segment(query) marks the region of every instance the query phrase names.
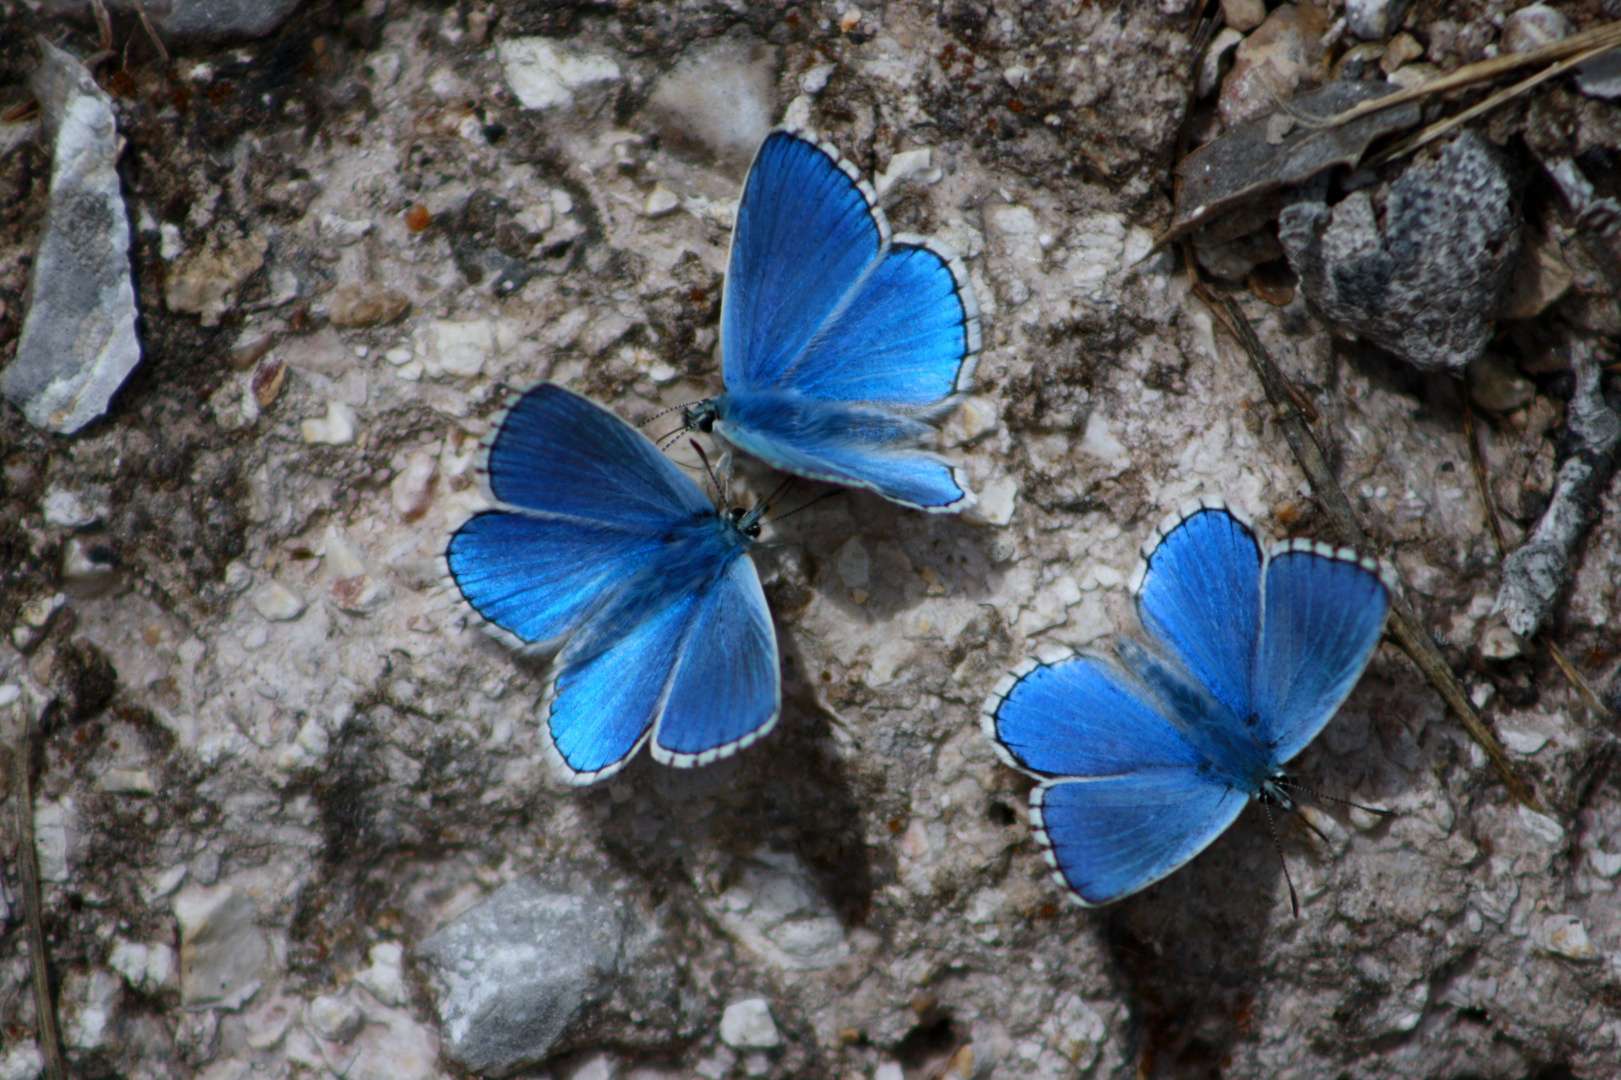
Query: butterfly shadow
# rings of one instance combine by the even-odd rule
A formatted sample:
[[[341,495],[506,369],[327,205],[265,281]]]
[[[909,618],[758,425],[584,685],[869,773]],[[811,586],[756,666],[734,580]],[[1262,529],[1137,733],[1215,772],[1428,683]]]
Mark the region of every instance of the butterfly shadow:
[[[655,904],[668,896],[683,905],[695,904],[714,918],[737,907],[738,889],[773,889],[798,901],[780,914],[790,921],[834,916],[844,931],[865,925],[883,869],[876,866],[863,834],[864,817],[853,774],[836,751],[829,719],[795,673],[802,664],[779,627],[785,653],[782,713],[775,728],[764,739],[734,756],[699,768],[679,769],[659,765],[644,751],[612,780],[583,792],[592,810],[602,848],[627,876],[643,880]]]
[[[1001,531],[965,520],[959,515],[929,514],[901,507],[870,493],[802,481],[795,484],[792,497],[801,505],[817,503],[776,526],[769,522],[764,554],[770,560],[778,550],[797,545],[803,552],[805,578],[826,602],[857,623],[881,624],[916,608],[928,598],[944,596],[988,601],[994,590],[990,583],[998,572],[995,548]]]
[[[1316,938],[1337,906],[1333,890],[1358,887],[1358,873],[1341,878],[1351,849],[1374,842],[1391,828],[1391,819],[1365,819],[1360,829],[1346,806],[1308,794],[1295,793],[1327,836],[1315,832],[1302,815],[1271,807],[1278,845],[1262,805],[1248,805],[1235,823],[1194,860],[1147,890],[1095,913],[1096,925],[1118,980],[1133,1002],[1142,1074],[1170,1078],[1211,1078],[1229,1074],[1259,1033],[1272,980],[1269,938]],[[1332,797],[1387,804],[1452,748],[1452,740],[1431,727],[1437,738],[1423,738],[1426,720],[1442,717],[1426,700],[1425,687],[1406,662],[1378,654],[1361,684],[1319,739],[1289,766],[1288,775],[1302,786]],[[1292,913],[1284,866],[1302,904],[1298,918]]]

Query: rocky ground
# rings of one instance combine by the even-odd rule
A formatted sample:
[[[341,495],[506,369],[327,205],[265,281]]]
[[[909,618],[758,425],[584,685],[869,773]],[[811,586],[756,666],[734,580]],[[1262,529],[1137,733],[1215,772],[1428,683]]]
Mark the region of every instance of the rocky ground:
[[[1620,172],[1621,108],[1559,80],[1473,125],[1501,171],[1520,306],[1483,310],[1467,382],[1327,328],[1275,204],[1242,229],[1153,250],[1175,218],[1172,171],[1182,154],[1332,76],[1404,85],[1621,16],[1592,0],[1514,18],[1510,0],[1210,4],[1227,22],[1212,40],[1189,2],[610,3],[522,1],[146,5],[169,56],[118,2],[104,43],[90,3],[0,0],[0,364],[17,363],[52,195],[53,121],[32,101],[46,40],[92,66],[123,143],[110,193],[126,204],[139,360],[102,417],[68,434],[0,404],[0,734],[30,776],[45,937],[71,1076],[425,1078],[485,1074],[580,1080],[769,1077],[1599,1077],[1621,1072],[1621,792],[1611,723],[1559,671],[1550,641],[1603,693],[1616,667],[1621,492],[1607,490],[1549,624],[1528,641],[1493,614],[1502,568],[1466,438],[1465,392],[1509,551],[1541,518],[1572,449],[1571,401],[1617,401],[1617,376],[1580,398],[1572,342],[1614,365],[1615,296],[1545,163],[1569,158],[1604,196]],[[877,185],[896,229],[940,236],[964,255],[985,319],[978,385],[944,433],[982,495],[972,519],[919,515],[857,493],[827,500],[773,528],[756,555],[783,645],[784,716],[776,733],[738,758],[686,773],[641,760],[598,788],[564,789],[547,772],[534,719],[546,672],[480,633],[441,582],[438,559],[449,530],[478,503],[472,456],[506,390],[541,377],[563,381],[637,420],[720,389],[715,334],[735,197],[754,144],[785,115],[833,140]],[[1026,780],[997,762],[977,717],[1000,673],[1043,644],[1090,645],[1133,623],[1126,581],[1155,523],[1192,496],[1221,494],[1275,536],[1329,536],[1327,522],[1244,355],[1189,284],[1187,253],[1241,305],[1316,419],[1338,477],[1414,608],[1542,803],[1519,805],[1405,653],[1387,642],[1339,717],[1291,768],[1309,786],[1398,812],[1391,820],[1330,804],[1279,823],[1298,919],[1263,817],[1251,812],[1182,872],[1111,909],[1083,912],[1052,882],[1029,833]],[[0,1079],[42,1076],[21,860],[22,770],[7,767],[0,830]]]

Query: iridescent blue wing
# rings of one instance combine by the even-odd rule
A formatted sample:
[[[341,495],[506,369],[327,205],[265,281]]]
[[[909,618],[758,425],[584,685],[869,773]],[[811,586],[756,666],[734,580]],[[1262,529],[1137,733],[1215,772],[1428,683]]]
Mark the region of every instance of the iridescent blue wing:
[[[1228,827],[1247,803],[1247,793],[1187,769],[1147,769],[1120,776],[1052,781],[1037,788],[1031,796],[1032,826],[1058,879],[1086,906],[1108,904],[1161,880],[1197,855]]]
[[[671,523],[715,512],[702,490],[642,435],[610,411],[562,387],[543,383],[513,397],[485,440],[477,470],[488,496],[502,508],[476,515],[458,529],[447,546],[446,561],[451,578],[472,607],[516,647],[545,650],[574,628],[610,593],[656,553]]]
[[[1253,709],[1250,683],[1260,622],[1260,577],[1263,553],[1251,528],[1216,499],[1190,505],[1163,523],[1145,549],[1134,586],[1143,624],[1212,696],[1239,718],[1247,717]]]
[[[563,663],[552,684],[545,726],[550,739],[548,758],[560,774],[572,784],[588,784],[617,772],[638,750],[656,722],[685,633],[699,604],[696,595],[676,599],[632,625],[607,648],[581,663]]]
[[[774,626],[753,562],[742,556],[736,558],[695,605],[686,629],[652,741],[654,759],[677,766],[702,765],[737,752],[768,733],[777,721],[780,707],[780,670]]]
[[[643,435],[611,411],[557,384],[540,383],[511,398],[486,439],[476,471],[491,498],[513,509],[575,519],[609,527],[658,532],[668,521],[715,511],[702,489]]]
[[[978,308],[963,265],[944,245],[918,237],[893,238],[869,188],[834,149],[802,133],[781,129],[767,138],[755,160],[739,206],[722,317],[723,371],[727,389],[716,431],[738,447],[787,472],[870,490],[913,508],[953,513],[971,505],[974,499],[951,465],[919,448],[933,430],[913,419],[946,407],[952,394],[969,388],[981,343]]]
[[[784,129],[769,134],[754,157],[738,207],[723,300],[722,321],[723,376],[729,391],[775,386],[890,241],[890,229],[867,182],[832,148],[800,132]]]
[[[765,392],[726,396],[727,411],[713,429],[734,445],[777,469],[818,480],[870,490],[902,505],[933,512],[959,512],[975,502],[961,469],[918,447],[933,431],[921,422],[857,405],[813,402],[797,395]]]
[[[1015,767],[1041,777],[1115,775],[1149,767],[1197,769],[1202,760],[1179,728],[1167,719],[1145,689],[1113,663],[1091,654],[1060,657],[1050,663],[1028,658],[1002,678],[981,709],[982,726],[996,748]]]
[[[1265,568],[1260,645],[1256,655],[1253,684],[1262,740],[1279,766],[1296,756],[1326,725],[1355,686],[1379,642],[1391,601],[1392,587],[1376,563],[1349,550],[1296,539],[1273,547]]]
[[[1058,879],[1086,906],[1111,902],[1160,880],[1196,855],[1229,825],[1246,802],[1247,794],[1213,776],[1196,750],[1137,683],[1112,664],[1097,657],[1082,655],[1047,664],[1029,659],[1004,678],[985,703],[981,720],[989,737],[1009,763],[1044,779],[1031,796],[1032,824]]]
[[[466,601],[516,649],[538,652],[551,651],[627,578],[657,554],[660,541],[656,535],[629,531],[575,519],[493,510],[474,515],[453,534],[445,553],[451,576]]]
[[[918,236],[900,236],[893,243],[817,333],[777,384],[815,399],[871,402],[905,410],[926,410],[939,407],[952,394],[969,390],[981,345],[978,305],[961,261],[944,245]]]

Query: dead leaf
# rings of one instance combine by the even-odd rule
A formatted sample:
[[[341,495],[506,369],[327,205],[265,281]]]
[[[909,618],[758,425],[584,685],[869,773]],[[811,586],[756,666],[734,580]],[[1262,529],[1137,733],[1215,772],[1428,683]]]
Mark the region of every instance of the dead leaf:
[[[1175,240],[1229,210],[1289,185],[1300,184],[1323,170],[1340,165],[1356,165],[1372,142],[1385,134],[1419,125],[1423,116],[1416,102],[1375,112],[1337,127],[1317,124],[1365,101],[1391,93],[1399,88],[1386,84],[1336,82],[1312,93],[1293,98],[1272,113],[1240,125],[1190,154],[1176,169],[1183,180],[1172,225],[1155,246]]]

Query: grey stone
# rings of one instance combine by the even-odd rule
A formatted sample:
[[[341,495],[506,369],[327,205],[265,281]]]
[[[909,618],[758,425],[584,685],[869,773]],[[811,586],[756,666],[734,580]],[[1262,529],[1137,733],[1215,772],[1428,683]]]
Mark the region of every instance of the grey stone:
[[[1521,240],[1515,185],[1500,154],[1473,132],[1465,132],[1445,148],[1436,163],[1412,166],[1389,186],[1382,215],[1370,191],[1357,190],[1333,207],[1310,200],[1298,201],[1279,214],[1279,238],[1308,302],[1322,317],[1396,353],[1422,369],[1460,371],[1482,353],[1492,334],[1490,317],[1513,272]]]
[[[165,41],[173,43],[216,42],[258,39],[273,33],[300,5],[301,0],[145,0],[146,13]],[[88,0],[47,0],[47,14],[72,17],[85,22],[93,21],[93,4]],[[133,0],[105,0],[108,10],[133,16],[138,10]]]
[[[210,1007],[236,1009],[253,997],[262,984],[272,958],[268,939],[256,923],[257,912],[251,900],[228,883],[213,887],[190,886],[178,893],[173,903],[174,915],[180,929],[180,961],[182,1002],[187,1008],[198,1009]]]
[[[116,166],[121,147],[111,103],[78,59],[42,40],[43,63],[32,81],[53,153],[50,197],[29,283],[26,316],[15,357],[0,377],[0,390],[35,426],[69,435],[104,414],[111,400],[142,356],[135,329],[137,314],[129,260],[130,230]]]
[[[1395,32],[1400,25],[1412,0],[1346,0],[1345,9],[1347,28],[1355,37],[1365,40],[1380,40]]]
[[[547,876],[523,878],[510,883],[423,942],[418,949],[435,991],[446,1052],[450,1058],[473,1072],[504,1076],[572,1046],[569,1034],[602,1028],[602,1012],[611,1012],[616,993],[627,978],[657,984],[669,977],[659,956],[648,954],[649,937],[629,904],[588,875],[548,872]],[[649,1018],[645,1005],[633,1010]],[[642,988],[629,988],[634,998]]]

